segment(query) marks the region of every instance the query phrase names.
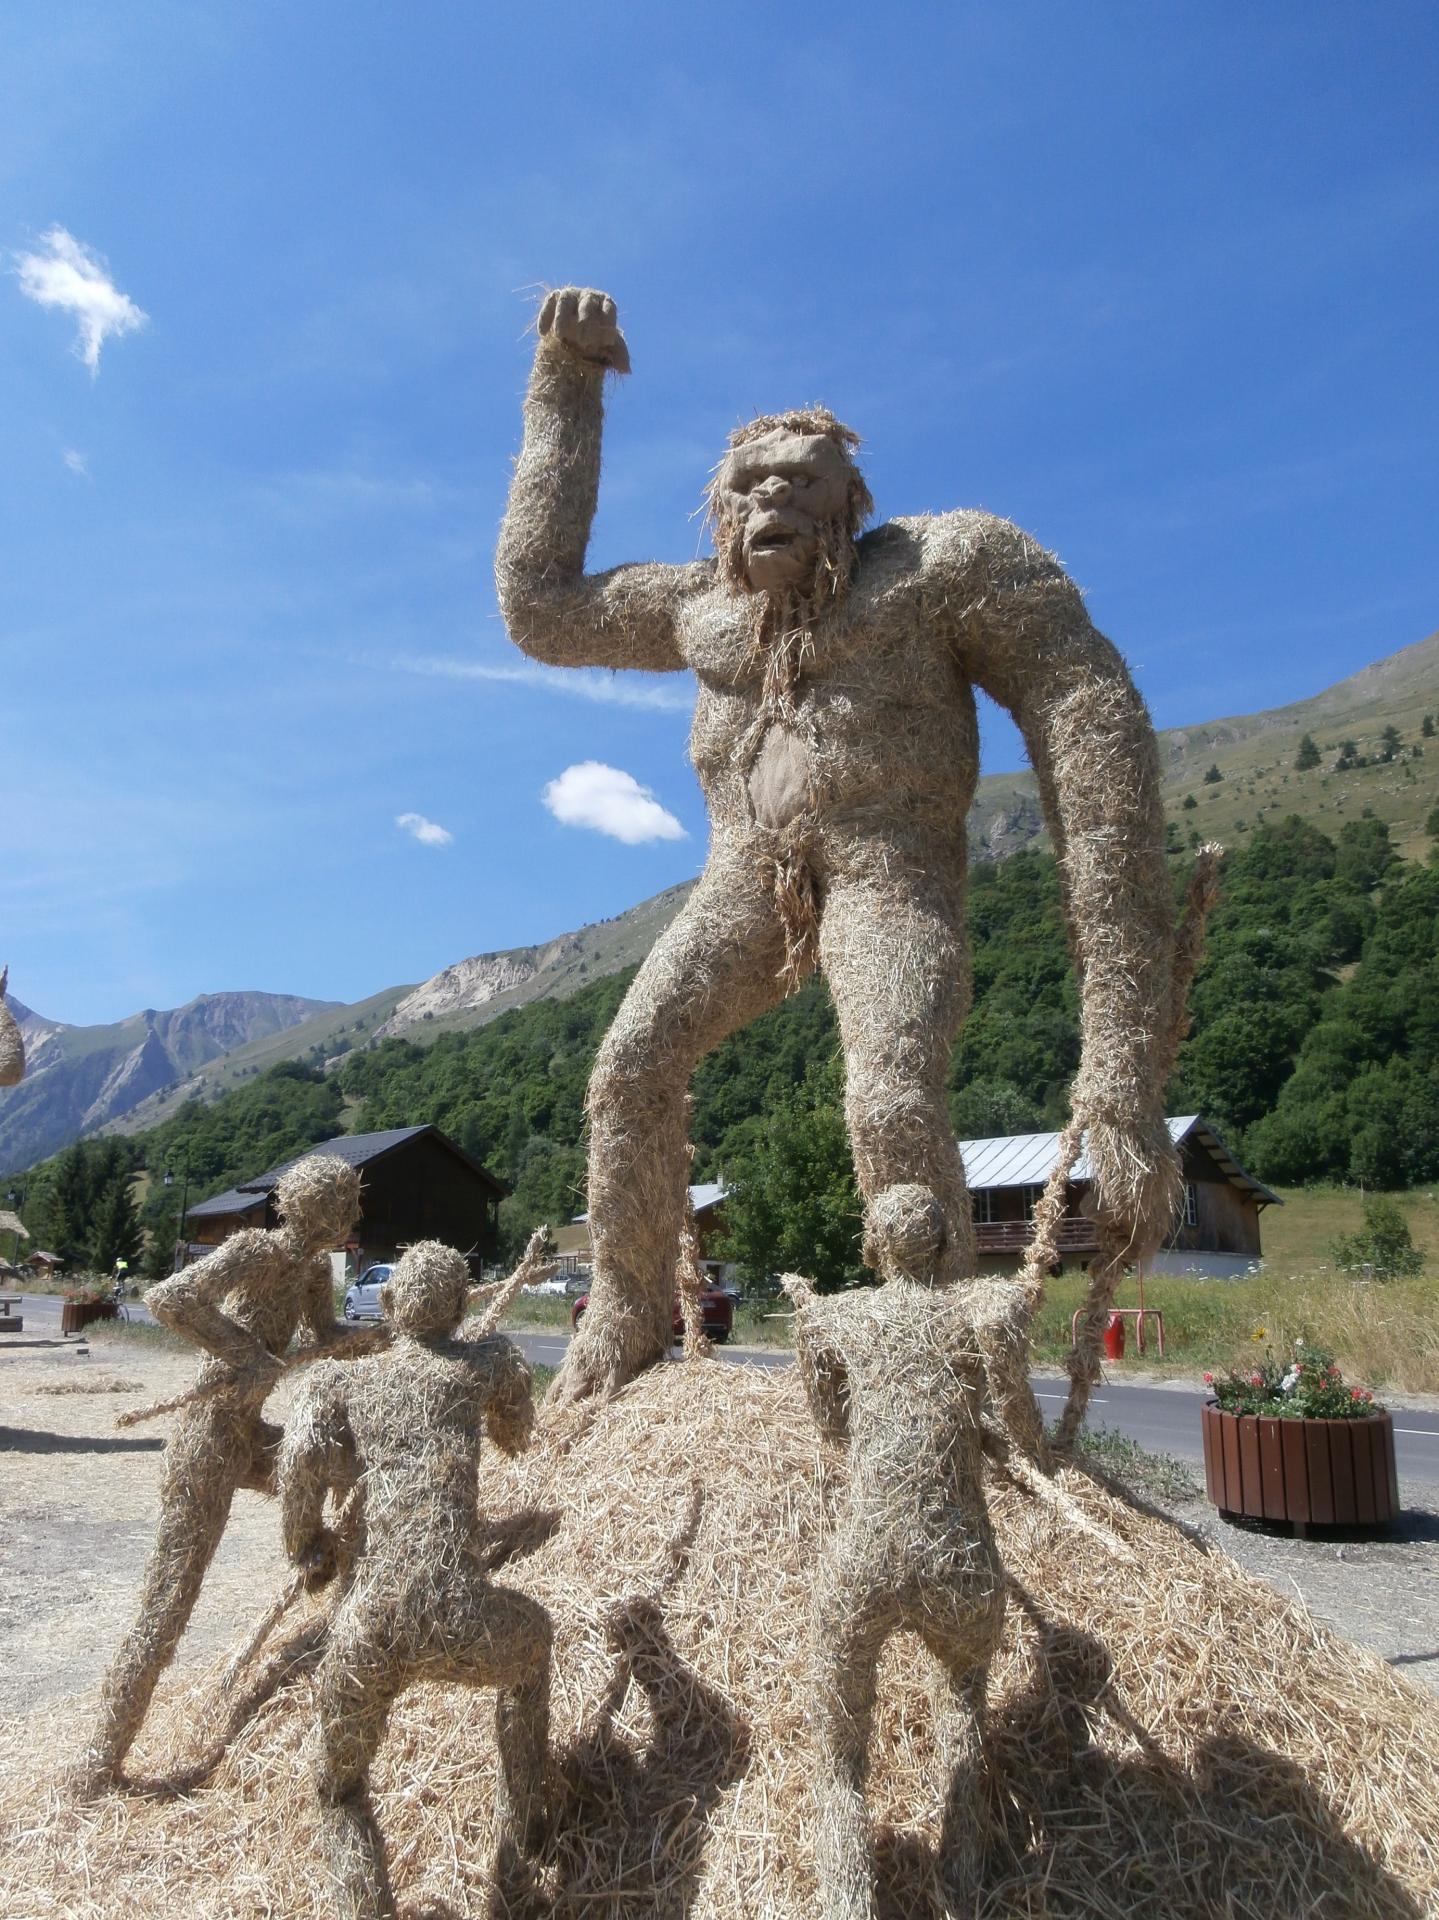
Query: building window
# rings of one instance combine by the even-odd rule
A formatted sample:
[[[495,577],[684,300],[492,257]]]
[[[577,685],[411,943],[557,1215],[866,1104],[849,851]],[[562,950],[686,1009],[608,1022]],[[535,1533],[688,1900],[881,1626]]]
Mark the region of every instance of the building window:
[[[1186,1228],[1198,1227],[1197,1189],[1194,1183],[1185,1183],[1184,1195],[1183,1223]]]
[[[994,1194],[992,1189],[982,1189],[970,1192],[972,1218],[975,1224],[991,1224],[994,1219]]]
[[[1036,1210],[1044,1191],[1042,1186],[1025,1186],[1022,1190],[1023,1217],[1026,1223],[1032,1224]]]

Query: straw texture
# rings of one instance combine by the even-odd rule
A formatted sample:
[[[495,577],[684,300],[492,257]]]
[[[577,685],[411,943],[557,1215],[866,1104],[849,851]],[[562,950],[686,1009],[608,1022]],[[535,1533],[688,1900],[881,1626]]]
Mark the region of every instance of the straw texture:
[[[583,571],[599,487],[605,371],[630,365],[612,301],[593,290],[563,289],[546,300],[495,575],[511,637],[532,656],[557,664],[695,671],[698,687],[690,749],[712,822],[709,858],[698,888],[641,968],[599,1054],[589,1092],[589,1206],[595,1266],[590,1306],[554,1391],[560,1401],[613,1390],[665,1352],[686,1185],[684,1091],[702,1055],[821,966],[834,996],[845,1055],[847,1120],[865,1204],[899,1184],[927,1187],[945,1223],[934,1276],[941,1283],[975,1273],[970,1206],[944,1095],[948,1060],[969,1003],[965,820],[979,768],[974,685],[1013,714],[1025,737],[1064,879],[1064,908],[1082,996],[1082,1056],[1074,1097],[1087,1116],[1104,1246],[1116,1260],[1142,1257],[1165,1237],[1179,1190],[1176,1156],[1163,1123],[1161,1063],[1172,1025],[1174,931],[1153,727],[1117,650],[1089,623],[1080,595],[1051,555],[1009,523],[975,511],[897,519],[862,534],[871,499],[854,459],[858,435],[821,407],[765,416],[737,430],[706,491],[717,560]],[[776,584],[774,544],[764,549],[767,587],[755,588],[758,528],[808,567]]]
[[[812,1920],[816,1907],[809,1631],[817,1571],[848,1498],[846,1454],[819,1439],[794,1370],[773,1374],[710,1362],[662,1367],[511,1462],[487,1450],[479,1466],[488,1566],[554,1620],[554,1818],[531,1891],[495,1896],[489,1824],[498,1774],[493,1728],[467,1688],[422,1683],[397,1699],[369,1781],[401,1907],[433,1915],[663,1916],[667,1920]],[[1439,1703],[1236,1567],[1062,1463],[1056,1484],[1136,1555],[1129,1565],[1049,1507],[994,1481],[987,1504],[1010,1599],[987,1693],[973,1895],[959,1911],[979,1920],[1426,1920],[1439,1885]],[[209,1789],[179,1798],[112,1796],[76,1812],[49,1799],[35,1756],[56,1744],[67,1720],[27,1720],[0,1750],[0,1911],[50,1919],[321,1920],[333,1912],[312,1796],[298,1790],[316,1683],[302,1670],[234,1743]],[[878,1911],[888,1920],[941,1913],[939,1885],[958,1865],[938,1848],[951,1784],[931,1704],[937,1667],[915,1637],[897,1633],[881,1657],[867,1787]],[[182,1764],[213,1675],[167,1689],[137,1760],[163,1778]]]
[[[347,1235],[359,1209],[359,1173],[336,1156],[304,1157],[281,1176],[276,1197],[281,1223],[275,1230],[244,1230],[180,1274],[149,1289],[146,1302],[156,1319],[205,1351],[196,1379],[197,1402],[183,1412],[167,1448],[156,1539],[143,1578],[137,1617],[121,1642],[105,1679],[96,1723],[68,1781],[79,1796],[98,1791],[114,1779],[144,1719],[160,1673],[175,1653],[226,1525],[234,1493],[241,1487],[272,1493],[280,1429],[260,1416],[262,1404],[282,1369],[280,1359],[302,1321],[317,1344],[336,1332],[327,1248]]]
[[[8,967],[0,970],[0,1088],[18,1084],[23,1077],[25,1066],[23,1038],[16,1023],[5,1002],[5,994],[8,983]]]
[[[957,1902],[970,1893],[975,1872],[980,1742],[987,1678],[1004,1618],[1004,1582],[982,1489],[984,1364],[958,1288],[935,1289],[907,1278],[822,1301],[798,1275],[781,1281],[798,1308],[795,1355],[817,1427],[847,1449],[848,1478],[818,1559],[810,1640],[813,1809],[818,1912],[827,1920],[863,1920],[874,1913],[872,1852],[865,1790],[880,1657],[890,1636],[904,1628],[917,1635],[939,1668],[934,1711],[947,1787],[940,1853],[949,1871],[948,1897]],[[895,1212],[928,1238],[928,1210],[896,1207]]]
[[[345,1584],[318,1665],[315,1684],[318,1727],[311,1755],[321,1846],[342,1920],[393,1920],[395,1910],[384,1842],[371,1805],[367,1775],[395,1698],[416,1681],[497,1688],[495,1830],[503,1865],[535,1850],[543,1834],[551,1624],[542,1606],[488,1579],[475,1473],[483,1433],[509,1454],[527,1445],[534,1419],[530,1372],[512,1342],[483,1330],[457,1337],[470,1277],[464,1256],[437,1242],[421,1242],[404,1252],[382,1294],[396,1336],[388,1352],[347,1366],[329,1361],[309,1372],[280,1453],[279,1481],[285,1549],[309,1584],[320,1587],[344,1570]],[[324,1520],[325,1498],[358,1502],[358,1539],[351,1550]],[[519,1270],[533,1272],[544,1245],[540,1230]]]

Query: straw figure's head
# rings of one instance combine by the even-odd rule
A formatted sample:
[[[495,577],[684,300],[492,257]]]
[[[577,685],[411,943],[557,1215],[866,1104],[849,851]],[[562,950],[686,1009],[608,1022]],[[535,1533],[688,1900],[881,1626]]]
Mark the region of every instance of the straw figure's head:
[[[18,1027],[5,1002],[5,993],[8,982],[8,967],[0,970],[0,1087],[16,1085],[23,1078],[25,1063],[23,1040]]]
[[[923,1283],[932,1281],[947,1238],[944,1212],[932,1189],[916,1183],[900,1183],[881,1190],[870,1203],[866,1213],[864,1251],[866,1262],[886,1280],[903,1277]]]
[[[731,593],[791,596],[812,602],[818,611],[844,597],[853,571],[855,540],[874,503],[854,458],[860,437],[823,407],[760,416],[735,431],[707,489],[707,505],[714,532],[720,575]]]
[[[283,1231],[299,1242],[304,1253],[317,1253],[347,1239],[360,1209],[361,1183],[359,1172],[338,1156],[315,1154],[298,1161],[281,1173],[274,1193]]]
[[[462,1318],[470,1276],[468,1263],[458,1251],[436,1240],[413,1243],[403,1254],[379,1294],[384,1314],[398,1332],[417,1338],[442,1337],[452,1332]]]

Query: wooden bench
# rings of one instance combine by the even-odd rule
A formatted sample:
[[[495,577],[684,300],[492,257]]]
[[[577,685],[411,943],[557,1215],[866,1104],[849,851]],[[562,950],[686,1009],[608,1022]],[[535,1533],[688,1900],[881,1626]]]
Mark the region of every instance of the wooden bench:
[[[0,1295],[0,1333],[18,1333],[23,1331],[23,1316],[17,1310],[22,1306],[23,1296]]]

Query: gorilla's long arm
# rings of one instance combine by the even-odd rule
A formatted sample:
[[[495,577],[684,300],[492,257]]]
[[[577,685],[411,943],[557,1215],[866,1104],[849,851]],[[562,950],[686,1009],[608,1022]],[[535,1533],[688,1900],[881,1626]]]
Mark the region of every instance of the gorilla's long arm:
[[[685,667],[676,639],[675,615],[682,596],[713,579],[712,566],[626,565],[588,576],[583,567],[597,499],[601,457],[604,369],[582,361],[557,339],[540,338],[524,408],[524,435],[502,526],[496,562],[498,598],[510,636],[529,655],[550,664],[669,671]]]
[[[1036,772],[1045,819],[1059,860],[1066,920],[1080,985],[1082,1051],[1072,1102],[1089,1123],[1096,1210],[1130,1260],[1150,1254],[1172,1227],[1180,1174],[1161,1107],[1173,1019],[1174,899],[1164,853],[1165,832],[1156,744],[1147,711],[1119,652],[1090,622],[1077,589],[1051,555],[1006,522],[964,517],[964,537],[951,539],[940,522],[924,563],[926,593],[950,620],[967,675],[1015,717]]]

